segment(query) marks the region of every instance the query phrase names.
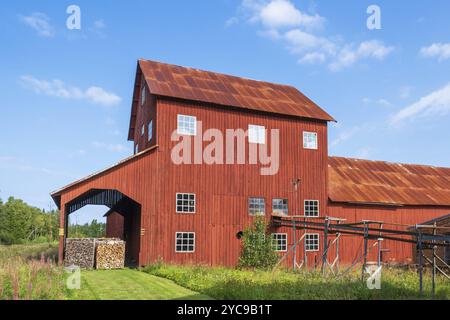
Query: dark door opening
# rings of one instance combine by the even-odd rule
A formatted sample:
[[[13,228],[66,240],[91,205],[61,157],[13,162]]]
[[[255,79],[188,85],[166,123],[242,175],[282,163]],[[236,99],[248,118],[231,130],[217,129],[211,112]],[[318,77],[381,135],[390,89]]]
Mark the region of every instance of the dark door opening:
[[[66,212],[70,215],[72,213],[87,205],[104,205],[111,209],[105,214],[106,220],[106,238],[118,238],[126,242],[125,249],[125,260],[126,265],[131,267],[139,265],[140,246],[141,214],[141,205],[130,198],[115,190],[92,190],[71,201],[67,206]]]

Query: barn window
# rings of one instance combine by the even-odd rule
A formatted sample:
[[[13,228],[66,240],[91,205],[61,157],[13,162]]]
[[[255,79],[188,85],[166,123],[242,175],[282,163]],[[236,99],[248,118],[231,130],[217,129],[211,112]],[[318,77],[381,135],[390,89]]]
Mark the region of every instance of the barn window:
[[[176,196],[176,212],[179,213],[195,213],[195,194],[185,193],[177,193]]]
[[[260,144],[265,144],[266,140],[266,130],[264,126],[250,125],[248,127],[248,131],[249,143]]]
[[[252,215],[265,215],[265,199],[263,198],[249,198],[249,203],[248,201],[249,207],[249,214]]]
[[[303,132],[303,141],[304,149],[310,149],[317,150],[318,148],[318,144],[317,133],[315,132]]]
[[[141,128],[141,136],[144,136],[145,132],[145,128],[144,123]]]
[[[317,200],[305,200],[304,203],[304,215],[307,217],[319,217],[320,212],[319,211],[319,201]]]
[[[176,232],[176,236],[175,251],[178,252],[194,252],[195,250],[195,233],[193,232]]]
[[[319,234],[315,234],[306,234],[305,237],[305,250],[309,252],[319,251]]]
[[[286,199],[273,199],[272,202],[272,209],[273,213],[285,215],[287,216],[288,214],[288,200]]]
[[[186,135],[195,136],[197,131],[196,124],[196,117],[192,116],[182,115],[178,115],[177,118],[177,131],[178,135]]]
[[[148,141],[150,142],[152,140],[153,132],[153,121],[151,120],[148,125]]]
[[[136,143],[134,153],[137,154],[139,150],[139,145],[137,144]]]
[[[144,81],[142,81],[141,90],[141,105],[142,107],[145,103],[146,99],[146,90],[145,86]]]
[[[272,236],[272,247],[274,251],[282,252],[286,252],[287,250],[287,234],[285,233],[273,233]]]

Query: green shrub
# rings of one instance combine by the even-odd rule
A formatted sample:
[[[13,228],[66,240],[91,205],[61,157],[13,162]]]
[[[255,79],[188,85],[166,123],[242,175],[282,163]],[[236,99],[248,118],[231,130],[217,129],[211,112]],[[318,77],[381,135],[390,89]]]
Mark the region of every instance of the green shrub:
[[[243,241],[241,254],[239,260],[239,267],[242,268],[269,269],[273,268],[277,262],[279,258],[273,249],[271,236],[268,232],[268,225],[265,219],[259,216],[254,222],[253,226],[245,230],[243,236]]]

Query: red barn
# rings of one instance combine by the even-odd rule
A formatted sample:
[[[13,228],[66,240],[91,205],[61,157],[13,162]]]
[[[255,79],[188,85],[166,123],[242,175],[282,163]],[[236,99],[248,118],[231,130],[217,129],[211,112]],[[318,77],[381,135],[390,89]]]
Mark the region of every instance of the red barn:
[[[140,60],[137,66],[128,139],[134,143],[135,154],[116,165],[80,180],[51,194],[61,211],[60,247],[59,256],[62,261],[67,233],[67,216],[88,204],[106,205],[111,209],[107,214],[107,235],[125,239],[127,244],[126,259],[139,265],[149,264],[159,259],[169,263],[191,263],[232,266],[237,263],[241,244],[239,233],[249,226],[257,215],[264,214],[269,220],[271,215],[319,217],[332,216],[354,221],[365,219],[412,225],[450,213],[450,169],[336,158],[328,157],[327,125],[333,118],[299,91],[292,87],[144,60]],[[385,241],[386,261],[407,262],[413,258],[413,246]],[[304,233],[304,251],[311,261],[317,261],[323,248],[322,233]],[[273,227],[273,240],[282,255],[300,235],[285,227]],[[361,239],[344,237],[341,247],[341,262],[350,262],[359,249]]]

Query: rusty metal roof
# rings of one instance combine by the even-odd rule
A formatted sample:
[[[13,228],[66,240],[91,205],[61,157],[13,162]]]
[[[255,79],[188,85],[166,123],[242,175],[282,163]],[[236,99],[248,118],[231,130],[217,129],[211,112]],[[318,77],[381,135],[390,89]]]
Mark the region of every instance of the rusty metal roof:
[[[336,157],[329,157],[329,199],[334,202],[378,204],[395,205],[450,206],[450,168],[444,168],[428,166],[384,162],[352,159]]]
[[[328,121],[335,121],[332,117],[312,101],[294,87],[243,78],[185,67],[146,60],[139,60],[139,65],[144,75],[151,93],[157,95],[210,103],[247,109]]]

